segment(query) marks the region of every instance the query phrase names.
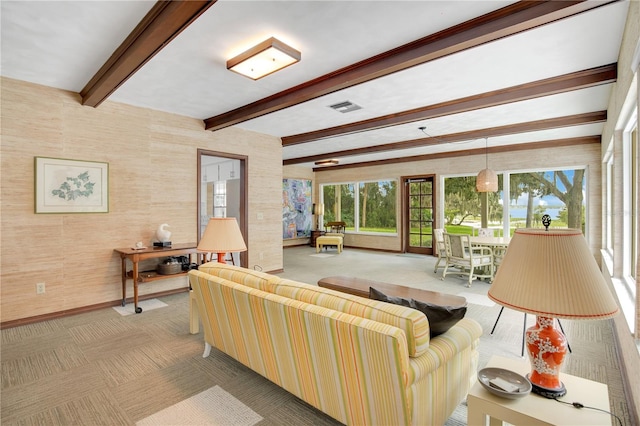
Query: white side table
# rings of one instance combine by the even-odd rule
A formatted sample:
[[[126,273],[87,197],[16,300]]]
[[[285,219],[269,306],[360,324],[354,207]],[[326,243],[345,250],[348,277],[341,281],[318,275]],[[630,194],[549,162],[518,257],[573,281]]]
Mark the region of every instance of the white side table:
[[[606,413],[585,408],[579,409],[532,393],[520,399],[507,399],[493,395],[478,382],[472,388],[467,397],[469,426],[485,426],[488,417],[492,426],[501,425],[503,421],[515,425],[612,425],[612,416]],[[567,394],[558,400],[570,403],[579,402],[585,406],[610,411],[607,385],[562,373],[561,378],[567,390]],[[516,372],[524,376],[531,370],[529,360],[509,359],[494,355],[488,362],[487,367],[501,368]]]

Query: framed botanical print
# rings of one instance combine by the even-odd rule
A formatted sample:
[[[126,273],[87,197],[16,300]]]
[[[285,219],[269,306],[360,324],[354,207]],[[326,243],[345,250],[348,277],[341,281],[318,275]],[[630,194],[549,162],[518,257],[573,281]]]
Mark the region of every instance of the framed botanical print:
[[[35,157],[35,213],[105,213],[109,211],[108,187],[108,163],[41,157]]]

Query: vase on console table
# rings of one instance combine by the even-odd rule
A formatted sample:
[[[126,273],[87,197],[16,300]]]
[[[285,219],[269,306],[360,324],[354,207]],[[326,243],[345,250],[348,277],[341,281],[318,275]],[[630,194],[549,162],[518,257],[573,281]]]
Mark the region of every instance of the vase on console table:
[[[164,228],[169,227],[169,225],[165,223],[160,225],[156,232],[156,238],[159,242],[154,242],[154,246],[159,247],[171,247],[171,242],[170,238],[171,236],[171,232]]]

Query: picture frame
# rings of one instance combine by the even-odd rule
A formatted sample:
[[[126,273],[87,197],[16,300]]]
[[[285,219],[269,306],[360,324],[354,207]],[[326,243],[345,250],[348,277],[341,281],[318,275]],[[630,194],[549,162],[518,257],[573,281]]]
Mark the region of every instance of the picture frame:
[[[90,213],[107,213],[109,209],[109,165],[105,162],[98,162],[44,157],[35,157],[34,161],[35,177],[35,214]]]
[[[310,237],[311,233],[312,217],[312,180],[306,179],[284,178],[282,182],[283,206],[282,210],[283,224],[283,239],[306,238]]]

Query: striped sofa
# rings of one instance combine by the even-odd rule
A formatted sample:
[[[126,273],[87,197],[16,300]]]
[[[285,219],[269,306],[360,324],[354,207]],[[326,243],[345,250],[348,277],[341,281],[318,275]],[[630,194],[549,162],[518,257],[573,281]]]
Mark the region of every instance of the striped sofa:
[[[482,329],[473,319],[463,319],[445,333],[430,340],[428,322],[424,314],[414,309],[367,299],[277,277],[269,274],[211,261],[188,273],[204,333],[205,357],[214,346],[306,402],[341,422],[350,425],[432,425],[443,424],[459,403],[463,401],[476,376],[478,357],[477,348]]]

